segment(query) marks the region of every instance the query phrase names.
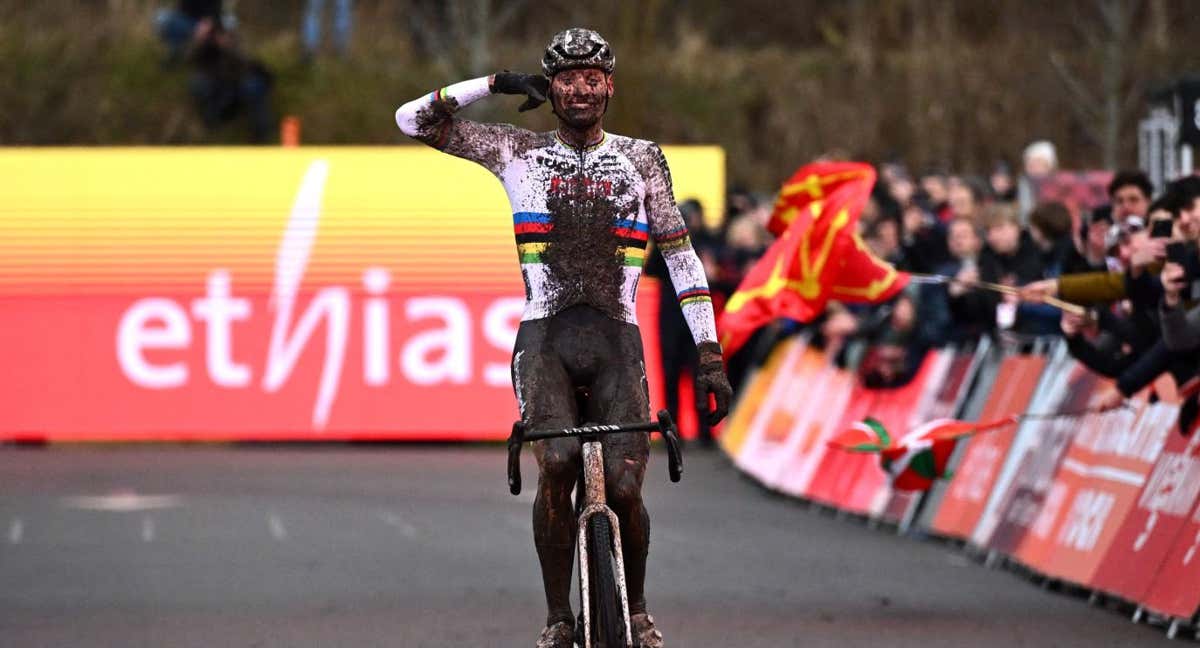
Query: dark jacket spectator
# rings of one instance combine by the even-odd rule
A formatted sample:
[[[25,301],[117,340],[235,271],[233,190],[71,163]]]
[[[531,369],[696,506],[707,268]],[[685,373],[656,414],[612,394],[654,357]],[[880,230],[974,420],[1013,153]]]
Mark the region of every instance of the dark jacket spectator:
[[[1045,277],[1056,277],[1061,275],[1067,262],[1075,248],[1072,233],[1072,217],[1066,206],[1058,202],[1046,202],[1038,205],[1029,215],[1029,233],[1040,255]]]
[[[273,130],[269,99],[273,76],[260,62],[243,55],[235,34],[221,27],[220,23],[205,18],[197,27],[189,57],[193,67],[191,90],[198,109],[206,125],[211,128],[244,114],[249,118],[252,142],[265,142]]]
[[[979,266],[979,278],[985,282],[1016,287],[1044,278],[1045,272],[1041,257],[1032,239],[1021,229],[1019,219],[1015,209],[1007,206],[995,206],[990,210],[987,231],[987,245],[980,255]],[[1021,302],[1011,295],[1001,299],[996,311],[997,323],[1003,328],[1010,328],[1019,333],[1034,335],[1051,335],[1057,333],[1059,316],[1057,309],[1041,304],[1033,304]]]
[[[177,62],[183,58],[183,54],[193,39],[195,31],[202,21],[207,20],[219,25],[223,19],[222,0],[180,0],[177,9],[161,9],[156,16],[156,26],[160,39],[167,45],[169,52],[168,62]],[[222,25],[227,29],[231,25]]]

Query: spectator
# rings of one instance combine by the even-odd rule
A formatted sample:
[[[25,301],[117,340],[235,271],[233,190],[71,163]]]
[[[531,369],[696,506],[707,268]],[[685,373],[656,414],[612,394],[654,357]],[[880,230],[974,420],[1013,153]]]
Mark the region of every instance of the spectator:
[[[732,293],[740,283],[746,273],[762,255],[766,248],[770,237],[764,227],[767,204],[756,202],[753,197],[748,197],[746,211],[733,219],[726,228],[724,246],[718,251],[716,264],[718,269],[716,277],[710,276],[710,290]],[[756,347],[764,337],[772,337],[767,327],[759,330],[727,361],[727,374],[736,391],[757,359]]]
[[[1039,201],[1041,186],[1044,181],[1058,169],[1058,160],[1055,147],[1051,142],[1044,140],[1038,140],[1028,145],[1023,152],[1023,173],[1018,181],[1017,190],[1017,199],[1022,223],[1026,222],[1028,215]]]
[[[862,238],[874,255],[893,264],[901,262],[900,226],[894,218],[888,217],[879,217],[867,225]]]
[[[949,185],[948,198],[950,212],[953,218],[965,218],[979,224],[981,220],[985,197],[985,190],[980,182],[973,178],[961,178],[957,177],[952,179]]]
[[[326,0],[306,0],[306,7],[302,24],[302,37],[305,60],[310,61],[316,57],[319,52],[321,44],[321,34],[324,11]],[[348,48],[352,31],[353,0],[333,0],[332,34],[335,51],[340,56],[344,56]]]
[[[658,321],[661,365],[664,382],[666,406],[675,420],[679,420],[679,391],[680,381],[684,373],[694,378],[699,360],[695,344],[678,302],[676,288],[673,284],[665,261],[659,249],[655,246],[646,265],[646,273],[658,280],[660,286],[659,295],[659,316]],[[688,228],[693,245],[702,260],[713,255],[713,242],[707,232],[701,204],[695,200],[685,200],[678,206]],[[702,408],[699,403],[695,403],[698,426],[698,439],[702,446],[709,447],[714,444],[707,416],[701,414],[708,411],[707,404]]]
[[[272,132],[270,105],[271,74],[262,64],[243,55],[238,45],[236,35],[222,27],[221,23],[206,17],[197,26],[191,47],[190,58],[194,68],[191,83],[191,92],[205,124],[211,128],[234,119],[244,112],[249,118],[252,142],[265,142]]]
[[[1014,203],[1017,199],[1017,188],[1010,168],[1007,163],[1000,161],[995,166],[989,178],[989,183],[992,194],[994,198],[997,202],[1008,203]]]
[[[1106,205],[1093,211],[1086,226],[1083,230],[1083,235],[1080,244],[1076,249],[1077,254],[1069,256],[1062,273],[1067,274],[1082,272],[1103,271],[1110,269],[1108,259],[1108,231],[1113,223],[1111,208]]]
[[[995,323],[995,309],[999,299],[994,292],[977,290],[972,286],[980,280],[979,257],[983,247],[983,241],[975,224],[967,219],[955,219],[949,223],[947,243],[952,259],[938,268],[938,274],[955,278],[942,292],[931,287],[923,292],[921,315],[936,316],[941,300],[945,299],[946,309],[953,317],[953,322],[942,322],[944,336],[947,341],[956,342],[974,338],[992,331]]]
[[[940,222],[945,223],[953,218],[948,202],[949,198],[947,181],[944,175],[934,172],[929,172],[921,177],[919,191],[915,197],[916,201],[924,207],[926,211],[934,215]]]
[[[168,47],[168,62],[175,63],[180,61],[192,42],[197,27],[202,21],[207,20],[216,23],[222,23],[222,0],[180,0],[177,9],[160,9],[156,15],[156,27],[160,38]],[[225,28],[232,28],[232,25],[224,24]]]
[[[1029,234],[1040,254],[1044,272],[1047,277],[1056,277],[1062,274],[1069,261],[1074,257],[1078,257],[1072,233],[1072,221],[1070,213],[1066,206],[1058,202],[1049,202],[1038,205],[1030,214]]]
[[[995,205],[990,208],[987,220],[986,248],[980,253],[979,266],[979,277],[986,282],[1017,287],[1043,278],[1045,270],[1032,240],[1021,228],[1019,216],[1012,207]],[[1004,295],[996,311],[996,323],[1001,328],[1010,328],[1019,333],[1038,335],[1054,334],[1058,331],[1059,315],[1057,310],[1041,304],[1030,304],[1021,302],[1016,295]]]
[[[1114,223],[1123,224],[1128,217],[1135,216],[1145,219],[1153,191],[1153,186],[1146,174],[1139,170],[1118,172],[1108,186],[1108,194],[1111,201]]]
[[[947,236],[945,226],[933,216],[916,203],[911,203],[904,209],[902,217],[901,257],[904,261],[904,270],[921,273],[936,273],[939,267],[950,259],[946,243]]]

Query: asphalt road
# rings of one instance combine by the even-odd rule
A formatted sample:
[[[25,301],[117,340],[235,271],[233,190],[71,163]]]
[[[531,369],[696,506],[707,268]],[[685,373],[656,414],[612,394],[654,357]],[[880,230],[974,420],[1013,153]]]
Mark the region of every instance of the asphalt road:
[[[500,447],[331,447],[224,448],[220,447],[0,449],[0,646],[297,647],[531,647],[545,615],[530,527],[530,496],[508,496]],[[985,569],[945,546],[874,531],[768,495],[736,474],[720,454],[690,453],[683,483],[668,484],[664,456],[654,455],[646,494],[653,522],[648,602],[671,647],[892,646],[1134,646],[1166,643],[1162,632],[1074,598],[1042,591],[1009,572]],[[527,455],[526,484],[535,475]]]

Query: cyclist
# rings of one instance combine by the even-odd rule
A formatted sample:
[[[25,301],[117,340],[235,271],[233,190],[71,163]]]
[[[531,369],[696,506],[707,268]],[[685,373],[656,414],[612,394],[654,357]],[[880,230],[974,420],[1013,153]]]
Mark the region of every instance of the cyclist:
[[[716,401],[709,415],[714,424],[726,415],[732,393],[724,370],[706,278],[673,197],[669,166],[655,143],[604,132],[602,121],[614,91],[613,74],[615,58],[609,44],[595,31],[573,27],[556,35],[544,52],[541,76],[506,72],[454,84],[399,107],[395,119],[403,132],[442,151],[481,164],[501,180],[510,201],[526,302],[514,349],[511,372],[521,417],[527,429],[563,428],[586,422],[631,423],[649,421],[649,403],[642,346],[635,316],[635,295],[649,237],[662,251],[701,359],[696,381],[698,396]],[[571,496],[581,468],[581,445],[576,438],[535,443],[540,477],[533,510],[534,535],[549,611],[546,626],[535,645],[539,648],[570,647],[577,629],[569,600],[577,526]],[[662,647],[662,636],[645,608],[644,585],[650,522],[640,494],[650,447],[647,433],[611,435],[603,440],[607,502],[619,516],[634,646],[649,648]],[[459,108],[495,93],[526,96],[521,112],[549,101],[558,120],[557,130],[540,134],[508,125],[477,123],[454,116]],[[586,400],[575,399],[579,389],[587,390]]]

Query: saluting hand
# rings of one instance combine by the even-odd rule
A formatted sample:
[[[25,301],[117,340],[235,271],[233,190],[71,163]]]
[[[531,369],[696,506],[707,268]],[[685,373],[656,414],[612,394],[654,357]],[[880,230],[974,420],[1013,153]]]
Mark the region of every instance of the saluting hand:
[[[505,70],[492,76],[490,87],[493,93],[523,95],[527,97],[526,101],[518,108],[519,112],[523,112],[534,109],[546,102],[550,81],[545,76],[516,73]]]

